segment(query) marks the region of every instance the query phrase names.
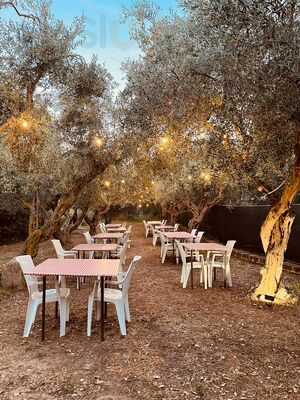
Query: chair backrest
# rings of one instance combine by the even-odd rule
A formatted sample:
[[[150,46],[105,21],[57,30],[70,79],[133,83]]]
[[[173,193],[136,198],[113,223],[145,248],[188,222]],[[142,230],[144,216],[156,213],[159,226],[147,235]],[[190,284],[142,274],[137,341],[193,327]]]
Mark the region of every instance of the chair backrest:
[[[196,243],[200,243],[204,234],[204,233],[205,232],[202,231],[198,232],[196,237],[195,238],[194,242]]]
[[[158,231],[158,232],[160,239],[161,244],[164,245],[169,243],[167,238],[162,231]]]
[[[163,220],[162,223],[164,225],[168,224],[167,223],[167,220]]]
[[[29,294],[31,295],[31,294],[39,291],[38,286],[38,280],[36,276],[30,275],[25,275],[25,273],[31,272],[35,267],[32,259],[31,256],[27,255],[22,255],[24,256],[20,256],[16,257],[16,260],[19,264],[24,276],[28,290]]]
[[[106,233],[107,231],[106,226],[102,223],[100,223],[99,226],[101,233]]]
[[[123,271],[123,266],[125,262],[125,258],[127,249],[127,243],[122,246],[121,246],[119,251],[120,251],[119,255],[120,263],[119,267],[120,271]]]
[[[174,225],[174,231],[178,231],[179,225],[178,223]]]
[[[227,240],[226,247],[226,252],[227,260],[229,261],[234,247],[236,243],[236,241],[234,240],[229,240],[228,242]]]
[[[176,240],[177,241],[175,241],[178,248],[179,252],[182,262],[183,265],[186,265],[186,255],[185,251],[181,242]]]
[[[191,234],[194,238],[195,237],[197,232],[197,229],[192,229]]]
[[[92,237],[89,232],[84,232],[83,235],[85,239],[87,244],[93,244],[94,242],[94,241]]]
[[[124,279],[122,285],[122,292],[123,296],[127,296],[129,289],[132,276],[135,269],[137,265],[141,258],[141,256],[135,256],[132,261],[127,271]]]
[[[55,239],[51,240],[51,241],[54,247],[56,254],[57,258],[64,258],[64,250],[61,244],[60,240],[56,239]]]
[[[130,225],[127,230],[127,233],[130,235],[132,232],[132,225]]]

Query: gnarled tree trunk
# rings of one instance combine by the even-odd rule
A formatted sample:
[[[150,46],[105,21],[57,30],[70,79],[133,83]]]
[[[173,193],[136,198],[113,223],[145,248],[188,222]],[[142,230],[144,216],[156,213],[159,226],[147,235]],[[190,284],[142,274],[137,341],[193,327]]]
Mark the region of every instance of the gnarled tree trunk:
[[[107,205],[103,208],[95,209],[93,215],[92,219],[91,217],[90,219],[88,215],[86,215],[85,219],[90,228],[89,231],[92,236],[96,234],[97,232],[97,228],[103,215],[104,215],[109,211],[110,207],[110,205]]]
[[[191,229],[195,228],[199,228],[205,217],[208,213],[209,211],[212,207],[212,205],[204,205],[204,206],[197,208],[199,207],[193,207],[192,211],[191,209],[192,215],[193,215],[191,220],[189,221],[188,226]]]
[[[264,222],[261,228],[261,238],[266,257],[265,265],[261,272],[262,277],[259,285],[252,296],[253,300],[256,300],[278,304],[289,304],[293,303],[297,300],[289,295],[281,283],[281,279],[285,252],[287,247],[292,225],[295,217],[291,210],[291,206],[300,189],[300,166],[297,161],[292,178],[286,186],[281,197],[271,209]]]

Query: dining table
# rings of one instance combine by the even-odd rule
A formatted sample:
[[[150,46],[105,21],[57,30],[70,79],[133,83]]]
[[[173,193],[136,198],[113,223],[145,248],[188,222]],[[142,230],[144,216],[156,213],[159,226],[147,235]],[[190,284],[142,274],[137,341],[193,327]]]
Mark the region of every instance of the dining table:
[[[226,250],[227,250],[226,246],[222,244],[213,242],[198,243],[190,242],[184,242],[183,246],[185,250],[190,251],[191,255],[191,286],[193,289],[193,264],[194,254],[201,253],[205,253],[207,254],[206,259],[207,265],[209,268],[208,261],[208,254],[211,252],[215,252],[223,254],[226,254]],[[226,279],[229,287],[231,287],[232,283],[229,277],[228,271],[226,269],[225,274],[226,272]]]
[[[78,258],[82,258],[85,259],[86,257],[86,253],[93,252],[95,252],[102,253],[103,257],[105,255],[107,255],[109,259],[112,253],[116,252],[119,247],[119,245],[115,243],[103,243],[97,244],[99,243],[95,243],[87,244],[89,243],[85,243],[83,244],[79,244],[76,246],[72,248],[72,251],[78,252],[77,253]]]
[[[154,227],[156,228],[155,229],[163,231],[171,231],[173,230],[174,232],[175,227],[172,225],[158,225]]]
[[[172,241],[173,247],[173,256],[175,256],[175,241],[185,242],[186,241],[193,239],[193,237],[191,233],[184,231],[177,231],[173,232],[163,232],[163,235],[169,240],[167,241]],[[179,261],[179,259],[176,255],[176,260],[177,264]]]
[[[127,228],[123,227],[115,227],[111,228],[107,228],[107,231],[110,233],[125,233],[127,232]]]
[[[101,288],[101,341],[104,341],[105,307],[104,296],[105,278],[117,278],[119,269],[119,259],[48,259],[35,267],[24,272],[24,275],[34,276],[38,276],[42,277],[42,329],[41,338],[43,342],[45,339],[45,331],[46,291],[46,284],[47,277],[55,277],[56,279],[59,277],[80,277],[84,278],[91,277],[98,279],[100,278]]]
[[[120,240],[124,237],[124,233],[120,232],[106,232],[104,233],[100,233],[93,236],[93,237],[96,242],[99,240],[105,240],[114,241],[118,242]]]
[[[107,224],[106,226],[107,230],[109,228],[118,228],[122,227],[122,224]]]

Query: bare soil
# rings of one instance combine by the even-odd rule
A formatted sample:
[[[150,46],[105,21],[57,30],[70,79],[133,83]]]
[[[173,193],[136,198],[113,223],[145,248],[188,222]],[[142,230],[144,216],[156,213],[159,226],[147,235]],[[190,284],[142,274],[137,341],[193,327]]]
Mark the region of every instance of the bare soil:
[[[24,291],[12,293],[0,292],[0,400],[20,399],[25,400],[66,400],[73,399],[104,400],[175,399],[233,400],[264,399],[300,399],[300,323],[299,306],[284,308],[253,305],[248,296],[260,277],[258,268],[234,259],[232,263],[233,289],[224,289],[220,281],[214,288],[206,291],[198,284],[195,289],[181,289],[180,284],[180,267],[170,258],[162,266],[159,257],[159,247],[153,248],[151,241],[144,238],[142,224],[135,224],[133,232],[133,244],[128,256],[141,255],[143,259],[135,274],[130,293],[132,320],[128,327],[128,336],[121,339],[113,307],[109,305],[109,312],[105,342],[101,343],[99,325],[94,324],[93,337],[86,337],[87,300],[91,287],[88,282],[79,292],[75,289],[73,281],[68,283],[72,286],[71,319],[65,337],[59,339],[53,304],[47,307],[46,324],[46,342],[40,343],[41,324],[39,315],[28,340],[22,337],[28,294]],[[19,253],[22,248],[20,244],[0,247],[0,261],[7,259]],[[42,256],[55,256],[48,242],[42,246]],[[289,285],[296,286],[299,276],[288,274],[285,278]],[[82,238],[76,233],[74,243]]]

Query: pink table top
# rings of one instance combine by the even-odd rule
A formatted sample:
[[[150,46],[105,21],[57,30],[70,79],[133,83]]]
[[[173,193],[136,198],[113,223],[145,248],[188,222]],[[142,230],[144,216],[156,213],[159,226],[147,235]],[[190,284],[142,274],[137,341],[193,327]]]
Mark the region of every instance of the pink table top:
[[[156,226],[156,229],[160,230],[169,229],[174,229],[174,226],[170,225],[160,225]]]
[[[188,242],[190,243],[184,243],[183,245],[187,250],[196,251],[216,251],[225,252],[226,250],[226,246],[223,245],[218,243],[194,243]]]
[[[126,232],[127,230],[127,229],[123,227],[115,228],[111,228],[107,227],[108,232],[121,232],[119,233]]]
[[[105,259],[98,260],[90,259],[48,259],[32,269],[29,269],[24,272],[25,275],[46,276],[72,276],[95,277],[100,276],[109,277],[113,277],[117,276],[119,268],[119,260]]]
[[[148,221],[147,224],[154,225],[161,225],[162,221]]]
[[[106,251],[108,252],[117,250],[118,246],[117,244],[80,244],[76,246],[71,250],[78,251],[97,251],[102,252]]]
[[[112,233],[109,232],[105,233],[100,233],[94,236],[95,239],[119,239],[123,238],[124,234],[122,233],[110,232]]]
[[[191,239],[192,237],[191,233],[186,232],[182,231],[176,232],[165,232],[164,235],[169,239],[174,240],[179,239],[177,240],[184,239]]]
[[[122,224],[108,224],[107,223],[106,228],[118,228],[122,227]]]

